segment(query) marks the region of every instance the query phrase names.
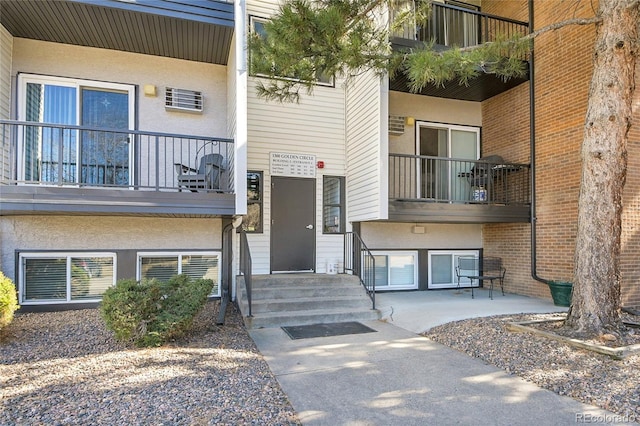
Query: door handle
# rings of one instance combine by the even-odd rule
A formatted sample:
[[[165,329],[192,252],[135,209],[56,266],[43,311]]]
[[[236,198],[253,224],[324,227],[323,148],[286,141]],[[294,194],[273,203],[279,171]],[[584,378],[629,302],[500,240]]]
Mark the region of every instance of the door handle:
[[[308,225],[304,228],[311,230],[315,227],[311,224]]]

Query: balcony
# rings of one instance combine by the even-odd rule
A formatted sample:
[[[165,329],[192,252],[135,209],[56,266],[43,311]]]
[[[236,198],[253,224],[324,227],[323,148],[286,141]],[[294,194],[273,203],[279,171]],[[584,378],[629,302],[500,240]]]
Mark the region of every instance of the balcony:
[[[0,5],[0,23],[15,37],[116,50],[225,65],[228,60],[234,29],[234,2],[211,0],[137,0],[1,0]]]
[[[530,166],[526,164],[504,163],[499,164],[451,158],[397,154],[389,154],[389,220],[405,222],[474,223],[524,222],[530,221]]]
[[[407,50],[422,44],[433,42],[435,50],[444,50],[454,47],[468,47],[494,41],[499,37],[510,37],[528,34],[529,30],[528,23],[499,17],[460,7],[432,2],[431,7],[431,15],[428,23],[424,26],[406,25],[392,34],[392,43],[395,50]],[[514,87],[528,80],[528,76],[524,78],[512,78],[505,82],[501,78],[489,73],[483,73],[467,86],[461,85],[456,81],[451,81],[443,87],[428,85],[419,93],[423,95],[480,102]],[[390,81],[390,89],[409,93],[409,87],[406,78],[400,74]],[[413,7],[414,3],[410,1],[402,4],[392,15],[392,19],[400,12],[408,7]],[[522,58],[524,62],[528,58]]]
[[[6,120],[0,120],[0,215],[19,214],[88,214],[92,213],[146,215],[216,217],[234,214],[235,200],[233,180],[234,166],[234,145],[232,140],[222,138],[123,130],[102,129],[67,125],[56,125]]]

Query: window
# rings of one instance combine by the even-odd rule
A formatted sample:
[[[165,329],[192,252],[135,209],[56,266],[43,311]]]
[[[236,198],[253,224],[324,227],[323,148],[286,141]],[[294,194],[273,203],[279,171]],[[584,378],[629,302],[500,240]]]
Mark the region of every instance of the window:
[[[429,268],[428,289],[453,288],[457,287],[457,279],[455,271],[459,257],[468,256],[479,256],[479,250],[467,250],[463,251],[429,251]],[[470,280],[461,278],[460,285],[468,288],[471,284]],[[477,280],[473,286],[478,285]]]
[[[243,221],[242,225],[244,232],[257,233],[263,233],[263,227],[263,172],[248,171],[247,176],[247,214]]]
[[[344,200],[345,202],[344,177],[328,176],[324,176],[323,181],[323,233],[327,234],[340,233],[344,233],[345,227]]]
[[[388,252],[372,251],[375,261],[375,280],[376,290],[385,290],[418,289],[418,253],[415,251],[396,251]]]
[[[99,301],[107,288],[115,284],[116,275],[115,271],[116,257],[115,253],[20,253],[19,257],[20,269],[19,273],[20,293],[20,302],[25,305],[43,303],[66,303]]]
[[[267,19],[254,16],[250,16],[250,25],[253,33],[257,34],[262,39],[266,38],[265,24],[268,20]],[[334,86],[334,81],[333,76],[327,74],[320,71],[316,71],[317,79],[317,84],[325,86]],[[277,69],[272,69],[273,74],[278,75],[283,79],[298,80],[294,75],[280,75]],[[255,69],[256,67],[261,68],[263,64],[259,64],[250,59],[251,68]],[[265,75],[255,71],[251,71],[252,74],[258,76],[265,76]]]
[[[128,185],[131,181],[133,147],[125,130],[133,129],[134,87],[127,85],[24,74],[20,74],[18,81],[20,101],[19,119],[23,121],[62,125],[76,125],[96,128],[124,130],[120,133],[93,131],[81,131],[56,127],[38,126],[26,127],[20,140],[19,155],[19,178],[28,182],[49,183],[85,183],[95,185]]]
[[[137,278],[138,280],[155,278],[161,281],[168,281],[173,275],[184,274],[193,279],[198,279],[203,278],[213,280],[214,286],[210,296],[220,296],[220,279],[221,281],[220,253],[216,252],[182,252],[178,253],[166,252],[150,252],[146,253],[138,253],[138,269]]]

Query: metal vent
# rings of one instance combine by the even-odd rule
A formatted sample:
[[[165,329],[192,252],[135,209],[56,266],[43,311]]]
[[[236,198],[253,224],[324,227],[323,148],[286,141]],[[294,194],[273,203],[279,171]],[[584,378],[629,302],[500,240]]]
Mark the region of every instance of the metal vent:
[[[183,89],[181,89],[166,87],[165,108],[168,109],[196,112],[203,112],[203,101],[202,92]]]
[[[405,117],[401,116],[389,116],[389,121],[388,125],[389,129],[389,134],[394,135],[402,135],[404,132],[405,121]]]

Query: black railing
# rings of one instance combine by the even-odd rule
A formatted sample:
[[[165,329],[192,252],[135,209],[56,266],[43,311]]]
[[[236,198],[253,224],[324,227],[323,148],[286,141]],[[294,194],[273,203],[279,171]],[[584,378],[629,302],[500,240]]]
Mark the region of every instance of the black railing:
[[[18,184],[122,188],[161,191],[187,191],[233,193],[234,144],[231,139],[129,130],[100,129],[76,126],[0,120],[0,184]]]
[[[375,309],[375,258],[360,237],[356,232],[346,232],[344,240],[344,272],[350,272],[358,277],[361,283],[364,287],[372,302],[372,309]]]
[[[389,154],[389,198],[394,200],[413,201],[430,201],[434,202],[521,205],[530,204],[530,166],[526,164],[518,164],[502,162],[490,162],[428,156],[397,154]]]
[[[248,316],[252,318],[252,260],[246,232],[241,228],[239,228],[238,232],[240,239],[239,268],[239,272],[244,278],[248,309]]]
[[[400,29],[394,31],[393,36],[414,41],[433,42],[437,45],[452,47],[466,47],[496,41],[498,37],[509,38],[528,34],[528,23],[504,18],[461,7],[431,2],[431,15],[425,25],[406,24]],[[399,8],[392,13],[392,20],[401,10],[414,7],[413,1],[399,3]]]

